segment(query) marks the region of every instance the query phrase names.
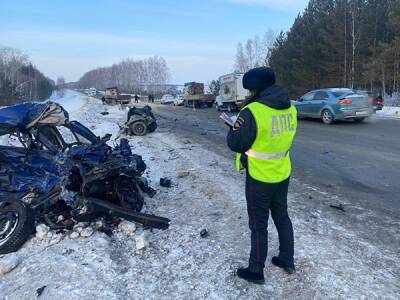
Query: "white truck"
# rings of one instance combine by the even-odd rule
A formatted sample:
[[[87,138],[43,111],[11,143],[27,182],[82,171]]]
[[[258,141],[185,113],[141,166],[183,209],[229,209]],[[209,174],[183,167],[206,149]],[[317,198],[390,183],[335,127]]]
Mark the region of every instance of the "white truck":
[[[93,88],[89,88],[87,92],[87,95],[90,97],[95,97],[97,95],[97,91],[96,89],[92,87]]]
[[[232,73],[221,76],[219,79],[220,85],[220,90],[219,95],[216,99],[215,105],[218,110],[226,110],[229,112],[231,112],[239,110],[245,99],[250,95],[249,91],[243,88],[242,79],[245,73]]]

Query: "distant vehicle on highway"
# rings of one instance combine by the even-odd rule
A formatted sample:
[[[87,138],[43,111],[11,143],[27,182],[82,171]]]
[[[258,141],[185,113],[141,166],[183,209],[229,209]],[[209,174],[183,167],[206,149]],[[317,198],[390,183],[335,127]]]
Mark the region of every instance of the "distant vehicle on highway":
[[[87,95],[90,97],[95,97],[97,95],[97,91],[96,88],[89,88],[87,92]]]
[[[226,110],[229,112],[231,112],[239,110],[245,100],[249,95],[249,91],[243,88],[242,79],[245,73],[231,73],[221,76],[219,79],[220,86],[219,95],[217,97],[215,102],[217,110]]]
[[[184,105],[184,99],[183,95],[179,95],[175,97],[174,102],[173,101],[174,106],[180,106]]]
[[[104,95],[102,99],[103,104],[112,104],[110,105],[117,104],[126,105],[130,103],[132,98],[131,95],[127,94],[120,94],[118,87],[110,87],[105,89],[105,91]]]
[[[166,95],[163,95],[160,101],[161,104],[172,104],[174,102],[174,98],[173,96],[169,94],[164,94]]]
[[[372,106],[369,104],[367,92],[344,88],[329,88],[325,89],[315,90],[309,92],[292,103],[297,107],[298,117],[303,118],[305,117],[322,119],[323,123],[327,124],[331,124],[338,120],[353,120],[356,122],[362,122],[373,113]]]
[[[194,82],[188,82],[184,84],[184,105],[187,107],[212,107],[215,100],[215,96],[211,94],[206,94],[204,88],[204,83]]]

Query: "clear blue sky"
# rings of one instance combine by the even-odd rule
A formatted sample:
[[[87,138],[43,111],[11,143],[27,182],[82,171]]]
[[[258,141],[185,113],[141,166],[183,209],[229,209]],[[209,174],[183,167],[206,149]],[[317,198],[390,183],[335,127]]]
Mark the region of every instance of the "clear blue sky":
[[[127,0],[85,0],[55,1],[0,0],[0,45],[18,48],[26,52],[37,67],[46,75],[54,79],[61,74],[69,81],[76,81],[85,72],[96,67],[109,65],[127,57],[134,58],[142,58],[154,55],[163,56],[167,61],[172,76],[171,83],[181,83],[194,80],[206,82],[223,74],[230,72],[233,68],[236,46],[239,41],[245,42],[248,38],[262,34],[270,28],[277,31],[289,29],[298,13],[306,7],[307,0],[200,0],[196,1],[172,0],[147,0],[143,1]]]

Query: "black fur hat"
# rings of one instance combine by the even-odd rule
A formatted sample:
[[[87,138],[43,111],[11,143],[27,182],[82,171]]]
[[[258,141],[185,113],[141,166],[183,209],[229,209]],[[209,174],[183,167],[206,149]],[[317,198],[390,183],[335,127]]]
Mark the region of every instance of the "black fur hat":
[[[274,71],[271,68],[267,67],[259,67],[250,70],[244,74],[242,81],[243,82],[243,86],[245,89],[258,91],[258,92],[262,91],[275,84],[276,80]]]

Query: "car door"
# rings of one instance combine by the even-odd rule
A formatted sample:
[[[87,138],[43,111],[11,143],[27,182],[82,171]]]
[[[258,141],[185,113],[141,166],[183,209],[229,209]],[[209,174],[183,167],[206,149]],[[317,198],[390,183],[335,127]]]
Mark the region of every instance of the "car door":
[[[301,116],[310,116],[310,107],[312,104],[311,102],[314,97],[316,93],[316,92],[313,91],[306,94],[300,98],[299,99],[296,104],[296,107],[298,111],[298,115]]]
[[[320,113],[322,109],[326,104],[327,103],[329,98],[328,94],[324,91],[319,91],[317,92],[316,92],[312,100],[310,101],[309,110],[310,117],[318,118],[320,117]]]

